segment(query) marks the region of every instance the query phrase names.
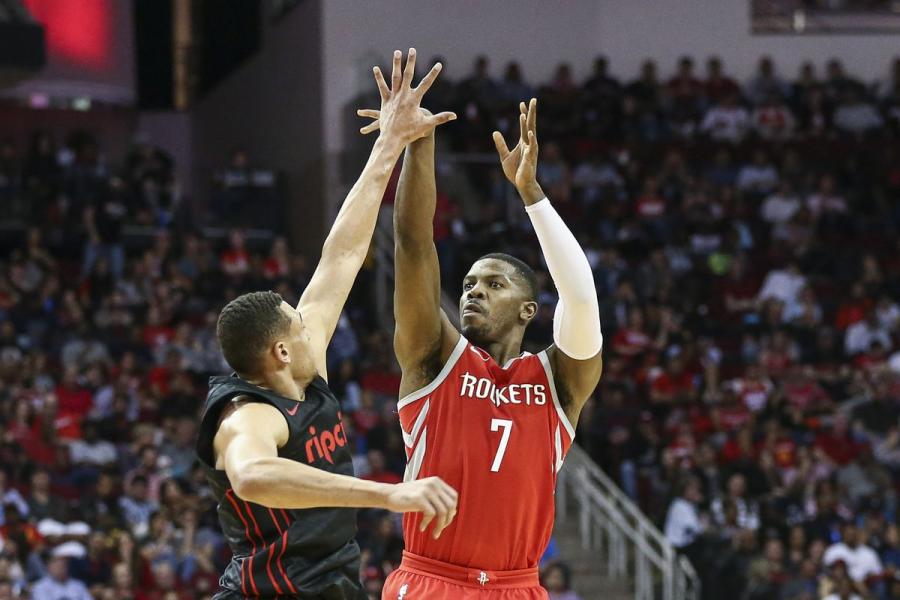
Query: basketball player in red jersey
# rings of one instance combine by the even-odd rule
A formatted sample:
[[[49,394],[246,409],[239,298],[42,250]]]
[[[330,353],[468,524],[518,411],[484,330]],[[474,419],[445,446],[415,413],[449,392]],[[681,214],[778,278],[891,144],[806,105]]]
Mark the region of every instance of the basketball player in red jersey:
[[[392,600],[483,598],[510,600],[548,598],[538,582],[538,562],[549,541],[554,521],[554,492],[557,473],[573,440],[578,414],[600,379],[602,338],[597,297],[587,257],[537,183],[536,101],[520,106],[520,140],[510,151],[499,132],[493,134],[505,175],[519,191],[559,294],[554,320],[554,344],[536,355],[520,352],[524,331],[537,312],[536,283],[533,271],[519,260],[505,254],[490,254],[476,261],[464,278],[460,303],[462,335],[440,309],[439,263],[431,232],[436,200],[433,134],[407,146],[395,206],[395,350],[402,369],[401,397],[398,407],[408,459],[405,481],[437,475],[460,492],[457,517],[438,539],[419,530],[419,515],[404,515],[405,552],[401,566],[387,580],[382,598]],[[377,118],[375,111],[360,111],[361,115]]]

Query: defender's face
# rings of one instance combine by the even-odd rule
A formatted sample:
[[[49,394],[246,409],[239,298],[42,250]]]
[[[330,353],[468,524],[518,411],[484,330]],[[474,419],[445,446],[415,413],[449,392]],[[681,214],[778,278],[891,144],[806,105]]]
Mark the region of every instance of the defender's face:
[[[286,345],[289,352],[291,374],[296,379],[303,379],[315,373],[316,369],[313,357],[313,348],[309,332],[300,313],[288,303],[283,301],[280,308],[291,320],[290,331]]]
[[[475,263],[464,278],[462,293],[459,304],[463,334],[470,340],[476,343],[492,342],[503,338],[516,325],[527,323],[534,314],[535,304],[529,301],[527,295],[516,277],[515,269],[507,263],[496,259],[483,259]],[[532,305],[529,312],[528,304]]]

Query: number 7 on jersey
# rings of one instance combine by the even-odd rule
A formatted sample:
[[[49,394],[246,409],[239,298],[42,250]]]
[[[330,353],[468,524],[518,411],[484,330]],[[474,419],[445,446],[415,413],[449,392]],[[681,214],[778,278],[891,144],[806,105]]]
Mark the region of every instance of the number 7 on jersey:
[[[491,468],[491,472],[498,472],[504,457],[508,443],[513,421],[506,419],[492,419],[491,424],[491,431],[495,432],[503,429],[501,440]]]

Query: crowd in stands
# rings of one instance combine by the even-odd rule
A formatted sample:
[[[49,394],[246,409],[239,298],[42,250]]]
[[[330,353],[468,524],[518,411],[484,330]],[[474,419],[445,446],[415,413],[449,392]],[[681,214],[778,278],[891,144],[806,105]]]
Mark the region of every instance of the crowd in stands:
[[[513,64],[500,82],[491,78],[486,60],[463,82],[439,79],[427,97],[437,109],[455,108],[461,117],[446,133],[454,150],[490,150],[490,131],[513,129],[517,100],[539,97],[540,182],[583,243],[594,269],[605,336],[603,380],[579,421],[579,441],[692,561],[703,578],[706,598],[775,599],[900,599],[900,538],[896,522],[900,437],[900,152],[897,148],[900,98],[900,61],[882,86],[862,85],[833,61],[821,80],[810,65],[796,82],[785,81],[769,59],[749,82],[737,83],[712,59],[706,78],[694,74],[691,61],[682,59],[672,80],[659,82],[650,62],[635,82],[618,82],[600,59],[590,80],[576,84],[565,66],[548,85],[532,88]],[[192,448],[208,375],[226,373],[215,339],[215,319],[223,303],[244,291],[272,288],[294,303],[309,279],[311,263],[280,237],[256,247],[237,229],[224,239],[207,239],[177,216],[182,203],[169,158],[148,145],[110,162],[91,136],[76,136],[57,147],[49,135],[38,134],[28,150],[0,141],[0,203],[28,207],[31,228],[0,243],[0,598],[147,600],[198,600],[210,597],[229,555]],[[405,459],[395,409],[399,377],[390,352],[391,332],[381,330],[372,313],[372,265],[365,266],[329,350],[330,384],[343,403],[358,476],[388,482],[401,480]],[[506,219],[507,189],[481,170],[467,173],[484,197],[484,209],[475,216],[458,211],[448,169],[439,164],[439,214],[435,229],[447,290],[455,296],[461,270],[486,251],[508,251],[539,268],[540,252],[526,221]],[[362,578],[375,598],[387,573],[398,563],[402,544],[398,517],[378,511],[361,512]],[[541,269],[541,309],[525,337],[532,351],[550,343],[554,299],[553,284]],[[575,598],[566,566],[556,563],[551,545],[543,576],[554,600]],[[125,240],[123,226],[135,223],[157,228],[152,240]]]

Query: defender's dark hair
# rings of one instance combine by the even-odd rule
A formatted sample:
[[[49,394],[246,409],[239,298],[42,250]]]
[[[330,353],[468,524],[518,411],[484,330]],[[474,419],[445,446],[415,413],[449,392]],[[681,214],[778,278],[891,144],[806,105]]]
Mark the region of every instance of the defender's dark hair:
[[[261,358],[276,336],[284,334],[290,327],[290,318],[279,308],[283,300],[280,294],[270,291],[245,293],[230,302],[222,309],[217,322],[217,337],[225,359],[230,366],[240,375],[257,375]]]
[[[537,277],[532,268],[519,259],[505,253],[490,253],[480,257],[477,261],[488,259],[498,260],[506,263],[512,266],[515,270],[516,276],[522,279],[529,299],[536,302],[539,294]]]

